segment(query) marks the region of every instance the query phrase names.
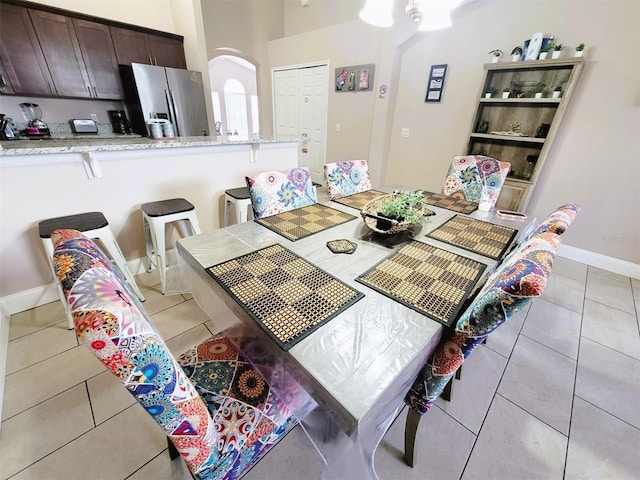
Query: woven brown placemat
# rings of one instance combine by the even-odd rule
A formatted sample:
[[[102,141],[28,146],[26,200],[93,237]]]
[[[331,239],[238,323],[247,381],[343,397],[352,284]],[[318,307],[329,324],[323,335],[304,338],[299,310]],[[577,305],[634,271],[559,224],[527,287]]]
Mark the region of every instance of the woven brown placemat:
[[[367,203],[375,198],[383,195],[387,195],[387,193],[371,189],[366,191],[354,194],[349,196],[333,199],[332,201],[339,203],[358,210],[362,210]]]
[[[427,204],[443,208],[460,213],[469,214],[475,211],[479,207],[478,203],[464,199],[455,197],[451,197],[436,193],[423,191],[423,195]]]
[[[459,215],[455,215],[441,226],[426,235],[426,236],[467,250],[496,260],[500,259],[503,255],[518,231],[519,230]]]
[[[485,269],[486,265],[463,256],[417,241],[412,241],[401,248],[355,279],[355,280],[447,326],[451,325]]]
[[[260,218],[255,220],[258,223],[292,241],[295,241],[308,236],[357,218],[357,217],[330,207],[317,203],[315,204],[267,217]]]
[[[328,273],[320,269],[279,244],[275,244],[204,269],[256,322],[278,345],[287,350],[341,312],[365,296]]]

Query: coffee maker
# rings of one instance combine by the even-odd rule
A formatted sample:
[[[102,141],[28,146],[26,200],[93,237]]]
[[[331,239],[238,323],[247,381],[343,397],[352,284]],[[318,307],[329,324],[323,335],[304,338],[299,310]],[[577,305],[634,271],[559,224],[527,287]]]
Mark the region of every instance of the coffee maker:
[[[122,110],[109,110],[108,113],[111,121],[113,132],[117,134],[127,134],[131,133],[131,126],[129,122],[126,117],[126,112]]]

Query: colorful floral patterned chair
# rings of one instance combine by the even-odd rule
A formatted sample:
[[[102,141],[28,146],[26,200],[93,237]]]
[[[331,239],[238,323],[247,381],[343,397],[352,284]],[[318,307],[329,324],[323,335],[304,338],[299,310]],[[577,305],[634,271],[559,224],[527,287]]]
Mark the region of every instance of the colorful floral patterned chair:
[[[324,175],[330,199],[336,199],[372,189],[367,160],[353,160],[324,164]]]
[[[405,403],[409,406],[405,429],[405,462],[413,468],[415,440],[419,421],[454,378],[464,361],[478,345],[482,343],[491,333],[534,299],[542,295],[560,244],[560,234],[564,232],[579,211],[579,206],[572,204],[561,207],[538,226],[534,234],[515,249],[490,276],[485,285],[457,321],[454,331],[445,333],[429,362],[424,367],[405,396]],[[552,228],[553,221],[563,221],[564,226],[560,228],[559,222]]]
[[[219,333],[184,353],[176,360],[124,280],[94,243],[75,230],[57,230],[51,235],[55,245],[54,266],[73,314],[77,336],[119,380],[160,426],[168,436],[171,458],[182,456],[193,475],[199,479],[238,479],[287,433],[298,422],[265,377],[257,371],[244,353],[255,341],[242,334],[242,328],[234,327]],[[306,395],[296,384],[287,395],[287,402],[303,401]]]
[[[256,218],[266,217],[317,203],[316,191],[311,179],[311,174],[307,168],[294,168],[286,171],[269,171],[246,177],[246,182],[250,193],[253,211]]]
[[[485,185],[489,203],[494,207],[511,166],[508,162],[502,162],[490,157],[478,155],[454,156],[448,171],[446,179],[440,194],[479,202],[483,193],[483,187]]]

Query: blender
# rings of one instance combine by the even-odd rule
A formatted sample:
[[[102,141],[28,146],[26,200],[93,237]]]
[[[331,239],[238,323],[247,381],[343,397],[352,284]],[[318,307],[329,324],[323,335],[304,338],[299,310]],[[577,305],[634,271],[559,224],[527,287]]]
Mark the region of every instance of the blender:
[[[29,118],[29,122],[25,130],[25,134],[29,137],[42,138],[51,136],[50,131],[46,123],[42,122],[42,111],[38,104],[32,103],[21,103],[20,105],[25,115]]]

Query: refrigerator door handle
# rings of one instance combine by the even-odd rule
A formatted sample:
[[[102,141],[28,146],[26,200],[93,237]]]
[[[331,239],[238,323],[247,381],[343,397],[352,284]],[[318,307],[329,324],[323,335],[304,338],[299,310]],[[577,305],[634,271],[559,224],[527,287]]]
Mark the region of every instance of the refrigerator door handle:
[[[165,90],[165,94],[169,111],[170,120],[174,126],[176,135],[181,136],[177,120],[177,117],[173,95],[171,89]]]

